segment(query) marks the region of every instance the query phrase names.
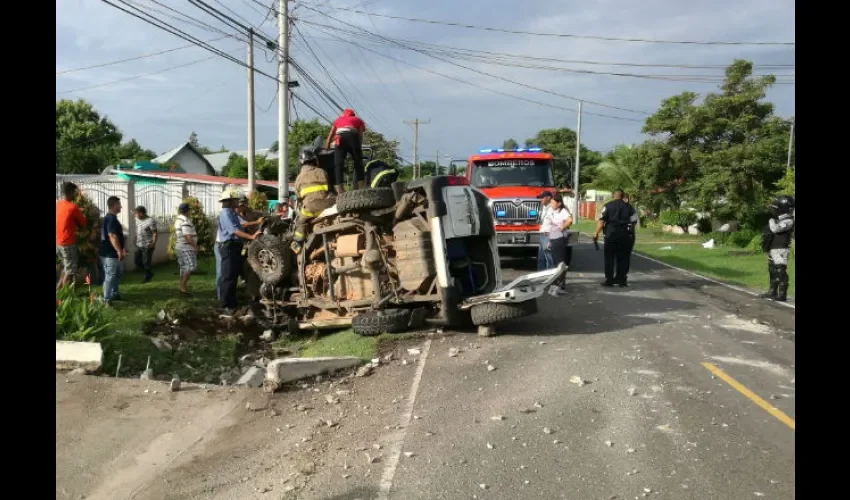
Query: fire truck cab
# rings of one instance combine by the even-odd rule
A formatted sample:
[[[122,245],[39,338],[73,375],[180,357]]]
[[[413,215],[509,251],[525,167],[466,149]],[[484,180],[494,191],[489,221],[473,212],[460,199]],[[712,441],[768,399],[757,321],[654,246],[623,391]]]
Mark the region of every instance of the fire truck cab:
[[[508,253],[514,251],[536,256],[540,235],[539,230],[540,226],[541,200],[536,197],[543,191],[555,191],[554,164],[554,157],[540,148],[530,147],[511,150],[499,149],[481,149],[477,155],[473,155],[468,158],[465,172],[459,174],[452,168],[453,173],[464,176],[469,180],[469,184],[483,192],[489,200],[489,205],[495,220],[497,244],[501,253]]]

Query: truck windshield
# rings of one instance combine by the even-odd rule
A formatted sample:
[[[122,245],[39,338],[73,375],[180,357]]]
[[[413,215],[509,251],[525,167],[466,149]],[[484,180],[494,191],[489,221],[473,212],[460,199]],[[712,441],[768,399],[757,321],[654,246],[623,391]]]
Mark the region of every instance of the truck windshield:
[[[483,188],[501,186],[531,186],[535,187],[554,186],[554,181],[551,160],[509,159],[503,160],[489,160],[475,161],[470,181],[472,186]]]

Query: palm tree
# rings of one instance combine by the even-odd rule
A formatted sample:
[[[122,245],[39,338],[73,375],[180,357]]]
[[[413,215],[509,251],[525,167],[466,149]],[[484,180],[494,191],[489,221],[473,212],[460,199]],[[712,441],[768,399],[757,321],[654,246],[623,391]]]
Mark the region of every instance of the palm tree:
[[[631,203],[636,206],[640,196],[639,188],[639,180],[634,169],[635,165],[633,156],[634,150],[632,145],[618,145],[604,157],[603,161],[598,165],[597,174],[592,182],[581,187],[585,189],[592,189],[610,191],[622,189],[629,195]]]

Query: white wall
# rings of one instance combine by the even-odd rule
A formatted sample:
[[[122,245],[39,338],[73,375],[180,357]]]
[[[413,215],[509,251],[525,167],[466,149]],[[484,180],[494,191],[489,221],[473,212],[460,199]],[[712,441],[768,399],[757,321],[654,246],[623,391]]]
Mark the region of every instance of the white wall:
[[[210,173],[207,168],[206,164],[203,159],[187,148],[185,148],[176,155],[172,160],[177,162],[183,170],[187,173],[193,174],[210,175]]]

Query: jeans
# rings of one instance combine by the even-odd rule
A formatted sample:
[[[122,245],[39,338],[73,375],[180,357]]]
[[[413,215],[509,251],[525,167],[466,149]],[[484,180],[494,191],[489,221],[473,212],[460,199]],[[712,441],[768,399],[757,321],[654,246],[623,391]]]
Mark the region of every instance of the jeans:
[[[145,247],[143,248],[136,248],[134,256],[135,263],[138,269],[143,270],[146,278],[149,278],[153,276],[152,269],[152,260],[154,249],[152,248]]]
[[[546,248],[550,240],[549,239],[548,235],[541,235],[538,250],[537,263],[538,271],[554,268],[555,267],[552,252]]]
[[[123,273],[123,262],[117,258],[113,258],[101,257],[100,260],[104,269],[103,296],[104,300],[113,300],[119,293],[119,282],[120,278]]]
[[[222,298],[221,289],[222,283],[221,260],[221,253],[219,243],[215,243],[214,246],[215,261],[216,267],[216,298],[220,301]]]

